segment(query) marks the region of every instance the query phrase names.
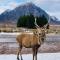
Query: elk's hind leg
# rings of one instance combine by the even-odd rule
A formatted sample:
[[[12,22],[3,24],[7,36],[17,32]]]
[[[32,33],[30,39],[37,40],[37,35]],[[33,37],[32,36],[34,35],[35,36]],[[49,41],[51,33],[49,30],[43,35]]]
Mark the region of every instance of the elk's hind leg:
[[[20,60],[19,57],[19,52],[20,54],[21,60],[23,60],[22,58],[21,49],[22,51],[22,46],[20,46],[17,53],[17,60]]]

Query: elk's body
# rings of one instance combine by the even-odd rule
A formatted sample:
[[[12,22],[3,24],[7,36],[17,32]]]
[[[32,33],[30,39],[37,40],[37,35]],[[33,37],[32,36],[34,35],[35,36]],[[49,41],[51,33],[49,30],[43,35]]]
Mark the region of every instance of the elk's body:
[[[36,45],[41,45],[37,43],[40,43],[37,41],[38,39],[37,35],[32,34],[34,33],[30,34],[32,33],[25,33],[27,32],[23,33],[22,34],[17,36],[17,41],[21,47],[22,46],[28,48],[32,48],[38,46]]]
[[[34,56],[35,58],[35,60],[37,60],[37,55],[38,49],[41,45],[43,41],[44,43],[45,35],[45,31],[44,30],[40,30],[38,34],[38,31],[30,33],[31,32],[26,32],[22,33],[19,35],[18,35],[16,39],[19,44],[19,50],[17,55],[17,59],[19,60],[19,52],[21,56],[21,60],[22,60],[22,58],[21,51],[22,47],[28,48],[32,48],[33,56],[33,60],[34,60]]]
[[[19,54],[20,52],[21,60],[22,60],[22,58],[21,51],[22,47],[28,48],[32,48],[33,55],[33,60],[35,59],[36,60],[37,60],[37,55],[38,49],[44,41],[45,37],[46,37],[45,32],[45,30],[39,27],[36,22],[36,18],[35,21],[35,23],[34,21],[37,31],[33,32],[31,33],[33,34],[28,33],[24,32],[26,33],[20,33],[22,34],[18,35],[16,39],[19,44],[19,50],[17,55],[17,59],[19,60]],[[47,25],[43,26],[43,27],[47,27],[45,26]]]

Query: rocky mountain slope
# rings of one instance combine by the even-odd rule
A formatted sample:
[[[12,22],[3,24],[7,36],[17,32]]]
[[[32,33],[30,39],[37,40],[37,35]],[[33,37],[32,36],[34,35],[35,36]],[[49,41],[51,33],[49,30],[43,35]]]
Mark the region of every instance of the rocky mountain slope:
[[[17,7],[13,10],[7,10],[0,15],[0,22],[3,23],[9,23],[16,24],[18,19],[19,19],[20,16],[32,14],[35,16],[40,16],[44,15],[49,21],[49,15],[43,10],[39,7],[38,7],[32,3],[26,3],[28,4],[24,4]],[[52,17],[50,17],[50,22],[48,23],[53,24],[60,24],[60,21],[56,20],[55,16],[54,18]]]

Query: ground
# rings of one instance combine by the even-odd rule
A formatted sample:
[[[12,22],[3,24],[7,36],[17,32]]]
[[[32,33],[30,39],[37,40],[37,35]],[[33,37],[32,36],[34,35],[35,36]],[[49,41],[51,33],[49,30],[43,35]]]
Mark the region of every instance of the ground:
[[[45,42],[43,43],[45,44],[42,44],[38,51],[38,60],[60,60],[60,34],[55,34],[57,35],[53,34],[49,34],[51,35],[47,35],[47,37],[45,38],[47,38]],[[1,34],[0,35],[0,60],[17,60],[16,57],[17,57],[16,53],[17,55],[18,45],[15,39],[16,39],[15,34],[11,35],[13,34],[10,34],[6,33],[8,34],[3,33]],[[23,55],[23,59],[26,60],[32,60],[32,49],[28,48],[30,49],[24,48],[22,50]]]
[[[12,54],[10,53],[15,54],[16,54],[19,46],[18,45],[18,44],[16,40],[16,33],[0,33],[0,54]],[[44,43],[45,44],[42,44],[38,51],[40,53],[47,53],[56,52],[60,52],[60,34],[48,34],[46,35],[46,39]],[[31,53],[32,53],[32,49],[28,48],[30,49],[24,48],[22,49],[22,53],[26,54]]]
[[[46,42],[41,46],[38,51],[39,53],[51,53],[51,52],[54,53],[54,52],[60,52],[60,42]],[[16,43],[0,43],[0,54],[16,54],[18,49],[18,46],[15,46]],[[29,53],[32,53],[32,49],[31,48],[25,48],[23,47],[22,52],[23,54],[29,54]],[[14,45],[14,46],[11,45]],[[10,44],[10,45],[9,44]],[[15,47],[14,46],[15,46]]]
[[[38,58],[36,59],[41,60],[60,60],[60,53],[40,53],[39,55],[38,53]],[[16,56],[17,58],[17,56],[13,54],[8,55],[4,54],[5,55],[0,55],[0,60],[17,60]],[[23,60],[32,60],[32,54],[23,54]]]

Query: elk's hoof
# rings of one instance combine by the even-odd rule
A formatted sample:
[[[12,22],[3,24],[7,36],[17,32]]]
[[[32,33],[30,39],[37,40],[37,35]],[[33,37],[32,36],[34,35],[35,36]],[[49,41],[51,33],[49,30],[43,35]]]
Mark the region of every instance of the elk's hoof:
[[[18,56],[17,59],[18,60],[20,60]]]
[[[21,60],[23,60],[22,58]]]

